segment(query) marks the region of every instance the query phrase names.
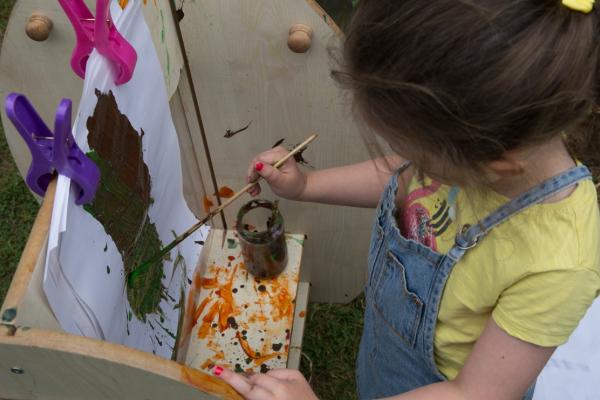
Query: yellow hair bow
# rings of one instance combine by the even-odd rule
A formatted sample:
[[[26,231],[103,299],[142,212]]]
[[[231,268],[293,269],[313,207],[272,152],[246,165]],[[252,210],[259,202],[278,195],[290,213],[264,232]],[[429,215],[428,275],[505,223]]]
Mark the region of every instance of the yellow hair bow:
[[[572,9],[573,10],[581,12],[586,14],[591,12],[594,6],[595,0],[562,0],[562,4],[568,8]]]

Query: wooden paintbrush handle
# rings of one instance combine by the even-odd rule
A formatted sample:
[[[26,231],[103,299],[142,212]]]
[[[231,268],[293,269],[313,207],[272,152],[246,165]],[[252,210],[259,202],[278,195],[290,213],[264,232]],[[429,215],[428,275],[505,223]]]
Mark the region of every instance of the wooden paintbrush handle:
[[[212,211],[200,221],[195,224],[185,232],[174,240],[168,247],[172,248],[173,247],[182,241],[208,221],[219,213],[253,187],[261,178],[260,175],[257,180],[249,183],[216,209]],[[317,138],[318,134],[313,134],[303,142],[296,147],[273,165],[274,168],[279,168],[288,160],[303,149],[309,144]]]

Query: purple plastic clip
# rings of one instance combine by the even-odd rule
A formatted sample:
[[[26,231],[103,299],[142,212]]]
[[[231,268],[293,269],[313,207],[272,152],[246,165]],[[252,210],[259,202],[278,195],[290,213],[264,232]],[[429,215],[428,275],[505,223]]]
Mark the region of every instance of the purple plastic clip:
[[[94,48],[110,61],[115,71],[115,84],[120,85],[129,81],[133,74],[137,59],[136,51],[127,40],[123,38],[114,25],[110,12],[109,0],[96,0],[96,16],[93,15],[83,0],[58,0],[74,28],[77,42],[71,56],[71,66],[74,72],[83,79],[85,75],[86,66],[89,56]]]
[[[24,95],[16,93],[11,93],[6,98],[5,107],[7,115],[27,144],[32,154],[32,161],[26,177],[26,182],[31,189],[40,196],[44,195],[55,171],[62,175],[69,177],[76,186],[77,192],[75,202],[79,205],[92,201],[96,192],[100,177],[99,168],[78,147],[72,135],[71,128],[71,111],[72,105],[70,99],[63,99],[60,103],[56,112],[54,133],[50,130]]]

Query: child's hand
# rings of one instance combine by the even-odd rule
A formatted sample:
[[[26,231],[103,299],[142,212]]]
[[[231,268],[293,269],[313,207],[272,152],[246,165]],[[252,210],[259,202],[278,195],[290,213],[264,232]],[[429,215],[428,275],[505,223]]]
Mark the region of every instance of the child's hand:
[[[288,159],[278,170],[271,165],[285,156],[289,152],[282,147],[279,146],[260,154],[252,160],[247,173],[247,181],[250,182],[258,178],[259,175],[265,179],[275,194],[286,199],[296,200],[300,199],[306,185],[306,175],[299,169],[297,164],[293,158]],[[258,183],[247,192],[254,197],[261,193],[261,188]]]
[[[256,374],[245,376],[217,366],[212,373],[218,376],[229,384],[239,393],[248,400],[318,400],[308,383],[299,371],[290,369],[284,369],[272,370],[264,374]]]

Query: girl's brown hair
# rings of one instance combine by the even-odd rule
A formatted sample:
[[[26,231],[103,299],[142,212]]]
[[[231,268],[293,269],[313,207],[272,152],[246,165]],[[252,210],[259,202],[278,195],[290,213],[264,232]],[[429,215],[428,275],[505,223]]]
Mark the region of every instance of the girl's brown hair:
[[[588,15],[568,9],[557,0],[362,0],[348,28],[341,68],[332,72],[335,78],[352,89],[356,105],[363,117],[395,148],[426,171],[429,157],[435,157],[460,170],[478,173],[484,163],[500,158],[505,151],[522,146],[544,142],[564,132],[577,157],[596,167],[599,156],[600,104],[600,13],[597,8]]]

